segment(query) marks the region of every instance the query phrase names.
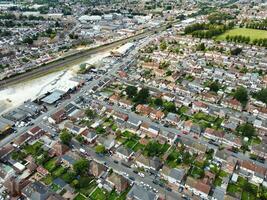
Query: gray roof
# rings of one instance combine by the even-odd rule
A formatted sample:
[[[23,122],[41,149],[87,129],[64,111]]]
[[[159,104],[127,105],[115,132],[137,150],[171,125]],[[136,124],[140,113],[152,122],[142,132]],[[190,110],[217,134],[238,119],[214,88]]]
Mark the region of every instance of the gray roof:
[[[64,93],[65,92],[58,90],[56,90],[41,100],[44,102],[48,104],[52,104],[59,100],[62,96]]]
[[[35,200],[43,200],[47,199],[47,198],[51,193],[47,187],[41,183],[39,182],[33,182],[24,188],[22,192],[28,199]]]
[[[130,149],[123,146],[120,146],[117,150],[117,152],[121,154],[126,156],[126,157],[130,156],[133,152],[134,151]]]
[[[184,169],[180,169],[175,168],[171,169],[171,170],[169,174],[169,176],[175,179],[176,180],[180,181],[184,178],[185,174],[185,170]]]
[[[220,187],[216,187],[214,190],[214,192],[212,196],[213,197],[217,200],[224,200],[225,193],[225,189],[224,189]]]
[[[127,123],[130,123],[132,125],[139,126],[141,124],[141,120],[140,120],[137,118],[130,115],[129,116]]]
[[[134,185],[131,189],[127,195],[127,198],[135,200],[155,200],[157,199],[157,195],[154,192],[148,191],[142,187],[137,185]]]

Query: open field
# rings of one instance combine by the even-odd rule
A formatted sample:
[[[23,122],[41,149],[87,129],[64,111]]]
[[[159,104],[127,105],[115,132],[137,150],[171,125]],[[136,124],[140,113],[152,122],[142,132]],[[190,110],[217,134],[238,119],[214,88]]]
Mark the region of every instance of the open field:
[[[217,37],[216,36],[216,40],[225,40],[225,39],[227,35],[232,36],[240,35],[248,37],[249,36],[252,42],[255,39],[262,39],[267,38],[267,31],[263,30],[252,29],[244,28],[234,28],[236,29],[229,30],[222,34]]]

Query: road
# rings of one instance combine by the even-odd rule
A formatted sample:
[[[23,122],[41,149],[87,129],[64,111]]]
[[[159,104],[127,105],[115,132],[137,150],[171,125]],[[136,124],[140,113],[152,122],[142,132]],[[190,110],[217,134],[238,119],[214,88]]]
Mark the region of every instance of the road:
[[[160,186],[153,183],[154,178],[155,177],[147,174],[146,173],[144,178],[141,177],[137,174],[132,171],[134,170],[118,163],[114,163],[114,160],[109,156],[101,156],[96,153],[94,149],[87,146],[81,144],[74,140],[72,140],[72,144],[77,151],[81,148],[83,148],[89,156],[90,157],[97,162],[103,164],[103,163],[110,168],[112,168],[114,172],[120,174],[126,178],[131,177],[134,177],[135,181],[134,180],[135,183],[140,185],[141,182],[147,184],[153,188],[154,188],[160,192],[162,196],[166,196],[166,200],[167,200],[174,199],[172,200],[182,199],[182,198],[181,194],[176,192],[172,191],[171,192]],[[128,175],[128,177],[125,174],[126,172]]]
[[[160,27],[156,28],[153,30],[145,30],[144,32],[116,41],[96,47],[78,52],[59,59],[46,64],[44,66],[40,66],[33,69],[24,73],[2,80],[0,82],[1,89],[8,86],[23,82],[33,77],[40,76],[64,67],[65,68],[71,66],[79,61],[83,61],[82,60],[87,58],[92,55],[98,53],[112,49],[122,44],[136,40],[137,40],[153,35],[156,31],[160,31],[165,30],[168,25],[166,24],[165,24]],[[177,21],[173,22],[171,23],[176,23]]]
[[[57,107],[53,107],[47,111],[48,112],[43,113],[35,119],[33,121],[34,125],[33,126],[17,128],[17,131],[9,135],[0,141],[0,147],[2,147],[11,142],[17,137],[27,131],[31,128],[35,126],[36,126],[42,122],[44,117],[48,117],[74,100],[79,96],[83,94],[79,91],[73,94],[72,94],[70,99],[63,100],[61,105]],[[112,76],[120,67],[125,65],[128,60],[133,60],[133,58],[138,51],[138,48],[140,48],[145,45],[146,45],[149,40],[148,38],[146,41],[138,46],[127,56],[122,59],[124,60],[119,60],[118,62],[111,66],[110,70],[101,77],[97,79],[94,79],[82,88],[89,91],[101,81],[105,80],[104,79],[112,77]]]

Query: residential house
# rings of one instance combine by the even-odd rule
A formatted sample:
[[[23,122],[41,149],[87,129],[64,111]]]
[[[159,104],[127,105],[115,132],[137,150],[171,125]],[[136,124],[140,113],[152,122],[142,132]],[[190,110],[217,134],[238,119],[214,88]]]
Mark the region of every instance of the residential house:
[[[123,146],[122,144],[118,149],[117,147],[116,154],[120,159],[123,159],[127,161],[131,159],[131,158],[134,154],[134,150],[133,152],[132,150],[128,148]]]
[[[60,109],[60,110],[51,115],[48,119],[48,121],[52,124],[57,124],[61,122],[66,119],[66,113],[64,109]]]
[[[224,132],[223,131],[219,131],[211,128],[206,128],[203,134],[203,136],[209,139],[221,142],[224,136]]]
[[[106,150],[111,150],[111,148],[115,146],[115,140],[113,136],[110,135],[106,137],[99,137],[97,138],[97,142],[105,147]]]
[[[128,120],[126,124],[127,129],[134,130],[132,131],[137,131],[139,129],[142,122],[142,121],[135,117],[133,117],[130,115]]]
[[[62,156],[61,155],[61,160],[64,166],[67,167],[73,168],[73,166],[76,162],[77,161],[81,158],[78,154],[74,152],[69,151],[66,153]]]
[[[118,193],[120,193],[124,191],[128,188],[129,184],[126,178],[125,178],[121,175],[115,174],[117,173],[112,173],[107,179],[108,182],[112,184],[110,185],[113,185]]]
[[[253,145],[251,149],[251,153],[262,158],[267,159],[267,145],[265,142],[257,145]]]
[[[240,111],[242,111],[242,105],[238,100],[234,99],[224,99],[221,104],[222,106],[226,107]]]
[[[195,179],[189,176],[190,177],[187,177],[185,184],[185,188],[189,190],[195,194],[195,195],[199,196],[204,199],[208,199],[209,194],[211,190],[211,186],[210,185],[203,182],[199,179]]]
[[[51,151],[50,151],[52,154],[57,156],[58,157],[59,157],[65,154],[69,149],[69,147],[64,144],[63,144],[60,142],[56,142],[52,147]]]
[[[180,186],[180,185],[184,179],[186,175],[186,170],[184,169],[172,168],[171,170],[169,167],[163,166],[161,173],[161,174],[165,180],[166,179],[170,184],[173,184],[179,186]]]
[[[22,190],[22,194],[26,199],[31,200],[46,200],[49,196],[51,193],[51,192],[48,187],[37,181],[31,183],[24,188]]]
[[[188,151],[192,154],[205,154],[205,153],[207,149],[206,145],[204,145],[200,143],[194,141],[188,138],[182,138],[181,141],[182,144],[184,144]]]
[[[96,131],[92,131],[89,130],[85,131],[80,135],[87,141],[87,142],[92,143],[96,140],[98,136],[95,132]]]
[[[163,119],[165,115],[162,111],[158,110],[156,110],[152,109],[150,113],[150,116],[152,119],[159,120]]]
[[[227,134],[225,134],[223,139],[222,142],[223,143],[229,146],[239,148],[242,146],[242,142],[241,138],[231,133]]]
[[[184,131],[189,133],[190,132],[193,125],[193,122],[190,120],[186,120],[188,121],[185,121],[183,125],[183,129]]]
[[[150,169],[158,171],[160,168],[162,164],[161,163],[160,159],[157,157],[150,158],[146,157],[141,154],[141,155],[138,156],[135,161],[137,166],[141,168]]]
[[[3,182],[8,178],[15,174],[15,170],[10,166],[6,164],[2,163],[0,163],[0,178],[1,182]]]
[[[28,131],[28,132],[30,135],[31,136],[30,141],[34,141],[40,139],[46,132],[38,126],[36,126],[34,127],[29,130]]]
[[[141,114],[144,115],[148,116],[151,112],[153,109],[150,107],[146,105],[140,104],[139,103],[136,107],[136,111]]]
[[[149,190],[147,190],[143,187],[136,184],[134,184],[134,185],[128,193],[126,199],[129,200],[157,200],[158,198],[157,194],[156,194],[153,192]]]
[[[239,174],[249,178],[251,182],[255,183],[256,184],[262,184],[266,176],[267,169],[264,167],[257,165],[250,161],[243,160],[240,164]]]
[[[151,124],[144,122],[143,122],[140,127],[140,131],[141,131],[150,137],[154,138],[157,137],[160,131],[161,130],[157,127]]]
[[[74,123],[67,122],[64,124],[64,128],[65,128],[70,132],[77,135],[83,134],[84,131],[85,133],[88,129],[87,127],[83,127],[72,124]]]
[[[90,166],[89,169],[90,167],[89,171],[93,176],[98,177],[104,172],[107,170],[107,167],[102,164],[99,163],[93,160],[93,161],[90,162]]]
[[[176,114],[169,112],[165,118],[164,120],[168,123],[172,125],[177,126],[179,124],[180,120],[179,116]]]
[[[200,101],[194,101],[192,105],[192,108],[194,112],[201,112],[199,111],[206,113],[208,113],[208,105]]]

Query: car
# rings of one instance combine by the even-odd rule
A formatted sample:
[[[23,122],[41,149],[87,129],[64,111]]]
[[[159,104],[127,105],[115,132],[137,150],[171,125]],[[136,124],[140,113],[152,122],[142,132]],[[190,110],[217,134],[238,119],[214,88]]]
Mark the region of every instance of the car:
[[[133,181],[135,181],[135,178],[131,176],[128,178]]]
[[[117,164],[120,163],[116,160],[112,161]]]
[[[146,176],[142,173],[140,172],[139,172],[138,175],[143,178]]]
[[[138,174],[138,171],[137,170],[133,170],[134,173]]]
[[[164,185],[161,181],[159,184],[160,187],[164,187]]]
[[[170,192],[172,191],[172,189],[168,187],[166,187],[166,190]]]
[[[157,180],[154,179],[152,182],[156,185],[158,185],[159,184]]]
[[[183,191],[183,187],[179,187],[178,192],[182,193],[181,192]]]

